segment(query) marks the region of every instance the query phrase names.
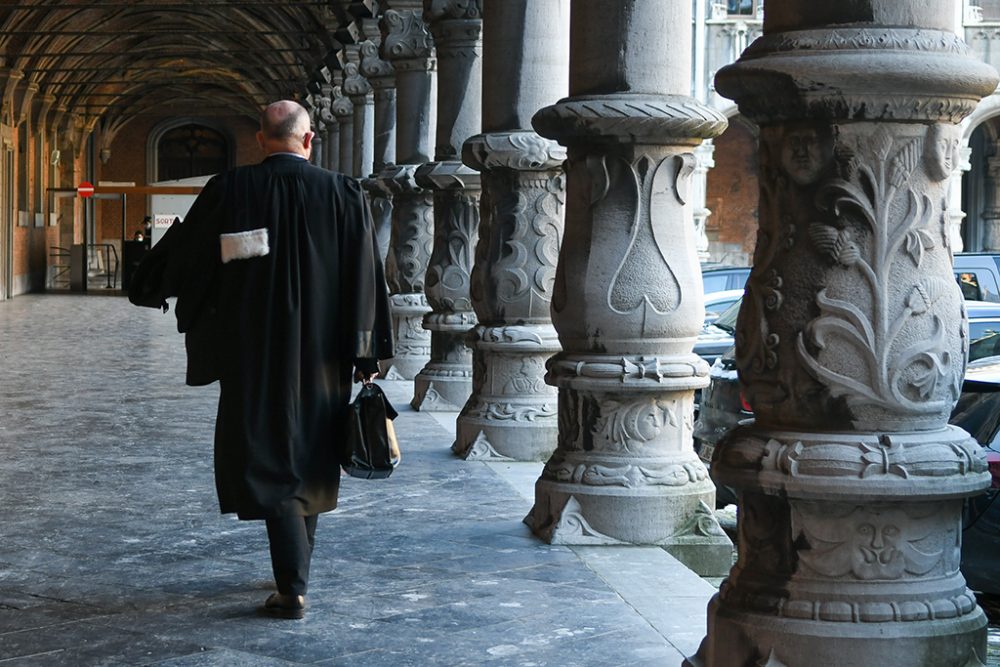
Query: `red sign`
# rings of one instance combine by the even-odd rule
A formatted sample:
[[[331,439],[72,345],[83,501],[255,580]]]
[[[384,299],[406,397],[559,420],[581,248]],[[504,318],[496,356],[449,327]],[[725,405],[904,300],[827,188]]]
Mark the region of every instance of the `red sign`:
[[[93,196],[95,190],[93,184],[87,181],[83,181],[78,185],[77,190],[78,195],[83,198],[88,198]]]

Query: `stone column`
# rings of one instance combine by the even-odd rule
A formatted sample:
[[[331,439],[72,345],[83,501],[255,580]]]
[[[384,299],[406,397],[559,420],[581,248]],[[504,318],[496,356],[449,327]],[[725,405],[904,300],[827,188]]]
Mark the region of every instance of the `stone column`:
[[[700,146],[694,149],[695,167],[692,182],[692,210],[696,249],[699,261],[704,262],[710,259],[709,242],[706,229],[707,220],[711,213],[707,206],[707,179],[709,170],[715,166],[714,157],[714,144],[712,140],[707,140]]]
[[[424,292],[424,282],[433,242],[433,202],[431,193],[417,185],[414,176],[417,166],[432,159],[431,136],[434,114],[434,75],[437,60],[432,56],[432,43],[422,19],[422,4],[413,1],[412,7],[387,10],[383,18],[382,56],[394,66],[396,74],[396,164],[388,164],[378,176],[381,187],[393,195],[392,224],[388,267],[392,267],[389,277],[396,341],[396,356],[383,365],[386,379],[412,380],[430,359],[430,333],[422,328],[422,317],[430,310]]]
[[[310,120],[314,136],[312,142],[312,149],[310,159],[311,163],[318,166],[322,166],[325,164],[324,147],[327,137],[327,128],[322,119],[322,107],[328,105],[329,100],[317,95],[311,98]]]
[[[380,35],[375,35],[361,44],[361,72],[367,79],[374,90],[374,141],[373,166],[370,176],[362,182],[369,194],[381,256],[386,262],[386,271],[390,281],[395,280],[395,262],[388,252],[391,233],[392,201],[391,193],[376,176],[396,160],[396,105],[395,72],[390,62],[381,58],[379,54]]]
[[[557,0],[541,3],[530,0],[485,1],[483,79],[493,83],[485,88],[482,107],[484,133],[466,141],[462,155],[466,165],[481,172],[483,188],[479,236],[470,292],[479,324],[470,337],[474,350],[472,393],[457,421],[457,436],[452,451],[467,459],[518,460],[545,460],[554,451],[557,435],[557,391],[543,382],[545,360],[561,349],[550,318],[551,295],[563,226],[564,182],[561,166],[566,154],[561,146],[536,134],[529,123],[536,110],[565,96],[568,86],[569,0]]]
[[[962,208],[962,185],[964,175],[971,170],[971,149],[968,145],[964,145],[960,141],[958,149],[958,165],[952,172],[950,180],[947,214],[949,219],[951,253],[963,252],[964,248],[964,243],[962,235],[962,226],[967,214]]]
[[[819,4],[806,0],[768,3],[764,36],[716,77],[716,88],[760,126],[760,224],[753,268],[737,327],[737,364],[745,395],[755,411],[755,423],[733,430],[714,450],[714,479],[737,490],[739,501],[739,560],[709,606],[707,639],[689,664],[717,667],[736,665],[914,665],[942,667],[983,666],[986,656],[986,620],[959,571],[963,499],[990,486],[982,449],[963,431],[947,423],[960,391],[968,339],[962,297],[951,273],[946,206],[959,122],[997,85],[995,70],[971,56],[954,31],[951,0],[886,0]]]
[[[357,177],[362,178],[369,176],[373,172],[374,158],[374,100],[373,89],[368,80],[361,74],[358,63],[349,62],[345,65],[343,90],[353,103],[353,141],[352,145],[353,157],[352,173]]]
[[[481,130],[482,65],[481,60],[481,0],[424,0],[424,16],[434,37],[439,64],[438,114],[436,133],[435,161],[421,166],[416,173],[417,183],[434,192],[434,244],[426,279],[426,294],[433,311],[424,316],[423,327],[431,332],[431,358],[414,380],[414,395],[411,405],[414,409],[459,411],[471,393],[471,352],[465,343],[466,333],[476,322],[469,293],[474,250],[478,235],[480,182],[479,173],[459,162],[463,142]]]
[[[317,107],[313,106],[309,109],[310,125],[314,134],[311,146],[311,154],[309,159],[311,163],[315,165],[322,164],[322,145],[325,138],[325,130],[320,130],[318,119]],[[310,103],[314,103],[311,99]]]
[[[702,574],[726,572],[731,561],[731,544],[713,517],[714,487],[692,446],[694,389],[708,385],[708,365],[691,351],[705,313],[690,209],[690,180],[695,166],[694,147],[725,130],[725,117],[687,95],[690,87],[691,4],[689,0],[572,0],[570,97],[535,114],[534,127],[539,133],[568,147],[566,230],[560,253],[552,304],[552,319],[564,351],[549,360],[547,381],[559,389],[559,443],[536,485],[535,504],[526,521],[538,537],[559,544],[660,544]]]
[[[333,86],[329,84],[321,84],[321,95],[325,101],[321,110],[320,121],[326,127],[326,138],[324,143],[322,167],[332,171],[339,171],[340,157],[340,135],[338,118],[332,113]]]
[[[341,84],[333,87],[333,98],[331,110],[337,120],[339,129],[339,163],[336,170],[348,176],[355,176],[354,169],[354,105]]]

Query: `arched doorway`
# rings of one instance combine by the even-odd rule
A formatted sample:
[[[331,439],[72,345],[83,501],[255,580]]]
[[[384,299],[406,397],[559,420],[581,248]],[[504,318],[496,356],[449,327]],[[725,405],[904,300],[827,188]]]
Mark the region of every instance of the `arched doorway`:
[[[218,173],[230,167],[230,149],[228,140],[220,131],[193,122],[165,131],[157,142],[156,150],[157,168],[157,180],[176,180]]]
[[[213,119],[178,117],[159,124],[150,131],[147,140],[147,183],[173,181],[211,175],[224,171],[234,166],[235,146],[230,129]]]
[[[962,238],[964,250],[969,251],[996,250],[989,239],[988,229],[1000,223],[1000,162],[1000,148],[997,143],[1000,138],[1000,117],[995,116],[985,120],[976,126],[969,137],[970,156],[969,161],[971,168],[962,176],[962,209],[966,214],[965,223],[962,227]]]

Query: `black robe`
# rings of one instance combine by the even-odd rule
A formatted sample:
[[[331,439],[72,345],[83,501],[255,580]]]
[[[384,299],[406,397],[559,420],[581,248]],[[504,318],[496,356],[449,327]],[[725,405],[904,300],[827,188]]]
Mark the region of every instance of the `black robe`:
[[[387,288],[364,193],[356,180],[319,168],[296,156],[274,155],[258,165],[238,168],[215,177],[207,184],[167,247],[166,295],[177,295],[178,329],[186,334],[189,384],[203,384],[219,378],[221,387],[215,438],[215,476],[221,511],[249,519],[321,513],[336,508],[340,473],[337,453],[350,394],[353,366],[373,372],[376,359],[390,358],[393,352]]]

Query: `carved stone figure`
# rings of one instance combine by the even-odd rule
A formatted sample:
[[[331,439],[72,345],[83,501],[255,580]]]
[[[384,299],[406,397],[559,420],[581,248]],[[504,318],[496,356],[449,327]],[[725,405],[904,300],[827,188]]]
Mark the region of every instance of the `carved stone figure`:
[[[740,503],[739,560],[709,607],[709,635],[687,664],[706,667],[740,664],[897,664],[960,667],[982,664],[985,654],[985,619],[959,571],[962,499],[990,484],[982,451],[966,433],[947,424],[960,388],[968,342],[962,298],[951,273],[947,200],[957,147],[955,124],[996,86],[996,73],[972,57],[954,33],[952,4],[944,1],[886,0],[820,6],[803,0],[769,4],[764,36],[748,48],[739,62],[718,72],[716,87],[760,126],[760,225],[754,263],[737,325],[737,364],[745,394],[755,413],[755,423],[735,429],[715,448],[714,479],[736,489]]]

